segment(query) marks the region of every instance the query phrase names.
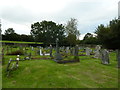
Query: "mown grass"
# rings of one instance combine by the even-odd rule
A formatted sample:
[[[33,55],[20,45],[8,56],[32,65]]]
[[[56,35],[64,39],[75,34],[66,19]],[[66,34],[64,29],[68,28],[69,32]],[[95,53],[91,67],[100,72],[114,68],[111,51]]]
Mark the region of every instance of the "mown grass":
[[[17,41],[1,41],[0,39],[0,42],[7,43],[13,43],[26,44],[44,44],[41,42],[29,42]]]
[[[2,80],[3,88],[117,88],[118,86],[118,73],[116,57],[114,52],[110,53],[110,64],[108,65],[102,65],[99,59],[95,59],[88,56],[80,56],[80,62],[76,63],[60,64],[57,63],[51,60],[32,60],[20,61],[18,70],[12,72],[10,77],[6,77],[6,71],[5,73],[6,68],[9,58],[14,58],[17,56],[5,56],[5,64],[3,67],[3,76]]]

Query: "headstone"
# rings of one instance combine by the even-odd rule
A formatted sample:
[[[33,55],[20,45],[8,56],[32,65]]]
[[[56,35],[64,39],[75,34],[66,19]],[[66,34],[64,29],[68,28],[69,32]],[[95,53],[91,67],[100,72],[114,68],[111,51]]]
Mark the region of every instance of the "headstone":
[[[40,56],[44,55],[42,53],[41,47],[40,49]]]
[[[102,64],[109,64],[109,52],[105,49],[104,48],[101,52],[101,56]]]
[[[69,53],[69,47],[66,47],[66,53]]]
[[[57,38],[56,40],[56,51],[55,60],[62,60],[63,59],[59,51],[58,40]]]
[[[90,48],[87,47],[86,50],[86,55],[89,56],[91,51]]]
[[[79,49],[78,45],[76,45],[74,51],[74,60],[75,60],[79,61],[79,55],[78,57]]]
[[[101,48],[98,44],[95,49],[95,53],[94,58],[98,58],[96,59],[101,58],[101,54],[100,53]]]
[[[78,56],[79,50],[78,44],[77,46],[76,44],[75,49],[74,55],[77,56]]]
[[[116,55],[118,63],[118,68],[120,68],[120,50],[118,48],[117,53],[117,55]]]
[[[52,45],[50,45],[50,57],[53,57],[52,52]]]

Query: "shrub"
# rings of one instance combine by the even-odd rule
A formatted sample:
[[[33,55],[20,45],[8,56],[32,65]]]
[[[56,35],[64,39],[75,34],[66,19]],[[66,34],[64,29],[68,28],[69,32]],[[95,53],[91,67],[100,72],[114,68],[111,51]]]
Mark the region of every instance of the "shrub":
[[[15,51],[12,52],[7,54],[8,55],[24,55],[23,51],[19,50]]]

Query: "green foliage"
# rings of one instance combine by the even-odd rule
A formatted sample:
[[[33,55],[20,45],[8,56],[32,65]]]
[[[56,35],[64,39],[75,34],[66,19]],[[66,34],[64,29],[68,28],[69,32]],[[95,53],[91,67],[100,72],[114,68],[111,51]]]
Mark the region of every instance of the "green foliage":
[[[36,42],[37,41],[44,42],[44,44],[48,44],[55,43],[57,37],[58,39],[59,37],[59,41],[62,41],[63,40],[65,36],[64,35],[64,30],[65,32],[64,27],[62,24],[56,24],[55,22],[49,21],[43,21],[41,22],[37,22],[31,25],[31,34],[34,38]]]
[[[5,35],[12,34],[16,33],[14,32],[16,31],[12,29],[14,28],[7,28],[9,29],[5,30]]]
[[[7,55],[24,55],[24,52],[21,50],[16,50],[18,51],[14,51],[10,53],[7,53]]]
[[[97,35],[98,40],[101,42],[104,47],[112,49],[120,49],[119,45],[120,47],[120,20],[115,19],[111,21],[110,21],[109,25],[105,27],[105,26],[101,24],[102,25],[98,26],[97,30],[95,32]]]
[[[92,35],[94,34],[88,33],[84,36],[84,38],[81,42],[81,44],[100,44],[98,41],[97,37],[95,36]]]
[[[67,41],[69,45],[73,45],[77,44],[77,39],[79,39],[80,32],[79,31],[77,28],[77,19],[71,18],[70,21],[68,21],[66,26],[65,29],[67,35],[66,40]]]

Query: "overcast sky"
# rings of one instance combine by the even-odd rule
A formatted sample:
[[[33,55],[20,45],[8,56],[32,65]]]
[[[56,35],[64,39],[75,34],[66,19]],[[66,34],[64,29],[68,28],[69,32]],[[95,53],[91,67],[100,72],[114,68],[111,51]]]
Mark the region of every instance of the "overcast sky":
[[[74,18],[78,20],[78,30],[80,30],[81,36],[82,38],[87,32],[93,33],[98,25],[103,24],[108,24],[110,20],[115,19],[113,18],[118,18],[118,1],[120,0],[2,0],[0,3],[0,17],[2,24],[2,32],[3,34],[5,30],[9,28],[13,28],[17,34],[30,34],[31,27],[31,23],[32,24],[36,22],[40,22],[44,20],[51,21],[53,21],[60,24],[66,24],[69,19],[70,21],[70,18]]]

